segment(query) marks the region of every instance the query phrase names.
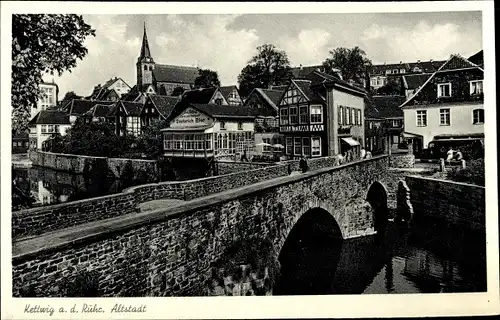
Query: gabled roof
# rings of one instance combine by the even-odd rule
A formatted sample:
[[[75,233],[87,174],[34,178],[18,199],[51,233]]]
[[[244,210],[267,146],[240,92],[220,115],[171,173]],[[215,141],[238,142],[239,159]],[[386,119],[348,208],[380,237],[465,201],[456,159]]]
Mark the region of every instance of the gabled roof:
[[[434,78],[436,74],[441,73],[453,71],[466,68],[476,68],[482,71],[484,71],[482,68],[471,62],[456,53],[455,55],[451,55],[449,59],[435,72],[431,75],[423,85],[418,89],[416,93],[400,105],[400,109],[406,105],[416,97],[430,81]]]
[[[54,110],[41,110],[29,123],[29,125],[40,124],[70,124],[69,117],[70,116],[62,111]]]
[[[447,61],[439,60],[435,61],[431,60],[429,61],[403,62],[398,63],[386,64],[375,64],[370,67],[370,75],[378,75],[385,74],[385,70],[391,70],[398,69],[398,74],[400,76],[399,70],[404,69],[406,73],[410,73],[417,66],[422,72],[427,73],[432,73],[438,70],[441,65]]]
[[[200,104],[190,103],[189,105],[194,108],[212,117],[217,118],[249,118],[247,119],[256,118],[258,111],[246,106],[221,105],[211,104]]]
[[[480,51],[473,55],[468,58],[469,61],[479,66],[483,67],[484,65],[484,59],[483,50]]]
[[[116,77],[112,78],[105,82],[105,84],[101,86],[102,85],[95,86],[92,93],[88,98],[90,99],[97,100],[104,100],[114,91],[117,96],[121,96],[113,89],[108,88],[113,85],[115,83],[120,80],[124,83],[130,88],[130,87],[122,78]]]
[[[229,94],[233,92],[235,89],[238,93],[239,96],[239,92],[236,86],[234,85],[230,86],[223,86],[219,87],[219,89],[221,93],[227,101],[229,97]]]
[[[270,106],[275,110],[277,111],[279,102],[285,90],[273,90],[256,88],[255,90],[256,94],[259,94],[268,104]]]
[[[180,102],[180,98],[178,97],[170,96],[156,95],[152,95],[147,98],[153,103],[153,104],[161,115],[166,118],[170,116],[176,105]]]
[[[482,70],[479,66],[471,62],[465,58],[460,55],[456,54],[457,55],[452,55],[448,61],[444,64],[441,67],[437,72],[442,72],[450,70],[462,69],[467,68],[474,68],[476,67],[481,69]]]
[[[194,84],[195,80],[199,75],[199,69],[195,67],[168,65],[155,64],[153,72],[154,77],[157,82],[178,83],[190,84]]]
[[[405,89],[408,90],[413,90],[418,88],[423,85],[432,74],[430,73],[426,73],[422,74],[419,74],[403,75],[403,80],[405,85]]]
[[[113,104],[115,102],[109,101],[88,100],[82,99],[73,99],[72,101],[67,104],[64,108],[64,111],[69,115],[82,115],[89,111],[92,107],[98,104],[102,104],[109,105]]]
[[[342,88],[349,91],[350,92],[356,93],[356,94],[365,96],[367,93],[365,89],[355,86],[352,85],[346,81],[345,81],[341,79],[336,76],[317,71],[314,71],[313,74],[323,79],[324,80],[320,82],[316,81],[312,83],[312,87],[314,88],[321,84],[337,86],[338,88]]]
[[[375,118],[388,118],[403,117],[403,111],[399,106],[406,100],[406,96],[372,96],[367,99],[369,103],[367,105],[365,112],[366,117]]]
[[[203,88],[185,91],[183,92],[182,96],[182,100],[190,103],[194,103],[205,104],[209,103],[212,98],[217,90],[219,90],[215,87],[211,87],[213,88]]]
[[[117,103],[121,105],[128,116],[140,116],[140,115],[143,105],[142,103],[125,101],[118,101]]]
[[[84,114],[86,115],[94,117],[108,117],[113,108],[113,105],[99,104],[98,104],[94,106],[87,112]]]
[[[311,102],[323,103],[325,101],[321,96],[311,89],[311,84],[312,84],[310,80],[295,79],[291,79],[291,83],[298,87],[301,92],[306,99]]]

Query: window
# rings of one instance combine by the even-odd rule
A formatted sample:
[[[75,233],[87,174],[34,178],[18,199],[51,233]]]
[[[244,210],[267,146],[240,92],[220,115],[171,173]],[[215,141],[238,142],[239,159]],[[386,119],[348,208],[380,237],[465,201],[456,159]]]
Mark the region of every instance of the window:
[[[303,124],[308,123],[308,115],[307,106],[300,106],[299,109],[299,123]]]
[[[263,152],[270,152],[272,151],[272,147],[270,146],[264,145],[263,148]],[[262,141],[264,143],[271,144],[271,139],[269,138],[263,138]]]
[[[224,121],[220,121],[220,129],[223,130],[225,129],[225,122]]]
[[[145,64],[144,69],[146,72],[148,69],[148,68]]]
[[[426,110],[417,110],[417,126],[422,127],[427,126],[427,114]]]
[[[360,109],[357,110],[358,116],[358,121],[359,123],[357,124],[362,125],[362,114]]]
[[[311,144],[310,146],[311,141],[309,137],[303,137],[302,140],[302,149],[303,155],[310,156],[311,154]]]
[[[369,123],[369,129],[373,129],[373,123],[371,120]]]
[[[478,95],[483,93],[483,80],[478,80],[476,81],[471,81],[470,84],[470,95]]]
[[[281,108],[280,111],[280,125],[287,125],[289,124],[288,113],[288,108]]]
[[[292,154],[293,144],[293,138],[291,137],[286,137],[286,151],[285,149],[286,154]]]
[[[215,104],[220,105],[222,105],[222,99],[221,98],[217,98],[216,100],[215,98]]]
[[[54,131],[54,125],[48,125],[48,133],[53,133]]]
[[[400,69],[400,73],[405,73],[406,72],[405,69]]]
[[[401,120],[399,119],[393,119],[392,122],[392,127],[400,127],[401,125]]]
[[[351,115],[350,108],[348,107],[346,107],[346,120],[345,124],[348,125],[352,124],[351,123]]]
[[[440,109],[440,125],[446,125],[446,126],[450,125],[450,109]]]
[[[134,135],[138,135],[139,133],[139,126],[140,124],[139,117],[129,117],[126,122],[127,124],[127,131],[132,134]]]
[[[441,97],[450,97],[451,95],[451,83],[445,83],[443,84],[438,84],[438,98]]]
[[[338,106],[338,124],[341,125],[343,124],[343,108],[342,106]]]
[[[373,86],[377,85],[377,79],[376,78],[372,78],[371,81],[371,85]]]
[[[391,74],[391,70],[386,70],[386,74]]]
[[[313,137],[311,138],[312,146],[312,152],[311,154],[314,158],[314,156],[321,156],[321,137]]]
[[[484,124],[484,109],[476,109],[474,110],[473,111],[473,124]]]
[[[392,72],[393,74],[397,74],[398,73],[398,69],[394,69]]]
[[[301,138],[299,137],[295,137],[294,140],[294,155],[302,155],[301,140]]]
[[[298,122],[297,107],[290,107],[290,124],[297,124]]]
[[[321,123],[323,122],[322,107],[322,106],[317,105],[315,106],[311,106],[310,109],[311,113],[310,118],[310,123]]]
[[[47,125],[42,125],[41,128],[41,133],[47,133]]]
[[[350,123],[355,124],[357,125],[356,116],[356,109],[352,108],[351,109],[351,116],[352,122]]]
[[[238,122],[238,130],[243,130],[243,126],[242,122]]]

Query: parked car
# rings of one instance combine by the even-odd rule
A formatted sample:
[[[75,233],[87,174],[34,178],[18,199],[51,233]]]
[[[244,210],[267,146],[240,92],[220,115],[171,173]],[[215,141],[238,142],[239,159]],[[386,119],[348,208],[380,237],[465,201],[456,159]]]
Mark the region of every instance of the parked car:
[[[426,159],[434,159],[445,158],[447,157],[447,153],[450,147],[454,150],[460,149],[465,160],[476,159],[484,157],[484,144],[482,139],[441,139],[437,140],[434,140],[429,143],[428,149],[424,149],[420,155],[421,158]]]

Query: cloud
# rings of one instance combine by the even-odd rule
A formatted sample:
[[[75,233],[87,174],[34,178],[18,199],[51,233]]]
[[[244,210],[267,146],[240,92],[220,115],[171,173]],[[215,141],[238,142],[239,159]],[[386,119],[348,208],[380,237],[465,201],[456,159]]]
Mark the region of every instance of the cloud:
[[[73,91],[81,95],[89,95],[96,84],[103,83],[112,77],[121,77],[132,87],[136,82],[136,71],[135,63],[140,51],[143,29],[142,22],[146,21],[148,36],[152,55],[156,63],[165,64],[173,64],[191,66],[198,64],[199,67],[212,69],[218,72],[221,82],[225,85],[236,84],[238,74],[255,52],[255,48],[258,44],[259,37],[254,29],[231,30],[228,27],[238,15],[209,15],[197,16],[177,15],[141,17],[130,15],[90,15],[85,17],[86,21],[96,30],[96,37],[88,38],[85,43],[89,51],[86,57],[77,63],[77,67],[73,69],[71,73],[67,72],[61,77],[54,77],[60,88],[60,100],[67,91]],[[50,81],[52,77],[45,77]]]
[[[405,29],[395,26],[389,26],[374,24],[363,32],[361,39],[363,47],[370,48],[370,53],[371,57],[374,62],[392,62],[417,60],[442,59],[446,59],[451,53],[463,53],[470,43],[463,43],[464,39],[463,35],[467,33],[458,25],[452,23],[438,24],[430,24],[425,21],[419,21],[413,28]],[[478,41],[477,38],[471,41]]]
[[[322,29],[314,28],[312,29],[302,30],[295,36],[284,36],[278,39],[278,43],[279,47],[287,52],[290,61],[293,66],[301,64],[304,65],[318,64],[325,60],[328,54],[330,39],[331,36],[329,32]]]

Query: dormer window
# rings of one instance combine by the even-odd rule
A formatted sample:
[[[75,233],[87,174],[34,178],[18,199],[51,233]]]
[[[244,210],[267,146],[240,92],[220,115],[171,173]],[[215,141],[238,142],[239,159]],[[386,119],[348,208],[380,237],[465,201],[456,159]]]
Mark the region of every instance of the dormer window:
[[[226,122],[222,121],[220,123],[220,127],[221,131],[223,129],[225,129],[225,123]]]
[[[474,81],[470,81],[470,95],[478,95],[483,93],[483,80],[478,80]]]
[[[394,69],[392,73],[395,74],[399,73],[398,72],[398,69]]]
[[[438,93],[437,91],[438,97],[438,98],[445,97],[451,97],[451,83],[441,83],[443,84],[438,84],[438,89],[437,87]]]
[[[391,74],[392,70],[386,70],[386,74]]]
[[[418,67],[414,67],[413,70],[413,72],[421,72],[421,69]]]

